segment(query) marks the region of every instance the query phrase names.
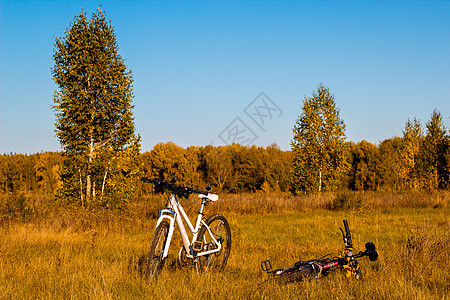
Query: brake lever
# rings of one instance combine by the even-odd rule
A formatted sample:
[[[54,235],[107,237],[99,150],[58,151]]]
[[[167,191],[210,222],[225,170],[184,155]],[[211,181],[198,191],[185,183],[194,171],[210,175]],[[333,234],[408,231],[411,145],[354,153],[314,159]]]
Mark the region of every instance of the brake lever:
[[[342,234],[343,240],[345,245],[347,245],[347,237],[344,233],[343,229],[341,228],[339,228]]]

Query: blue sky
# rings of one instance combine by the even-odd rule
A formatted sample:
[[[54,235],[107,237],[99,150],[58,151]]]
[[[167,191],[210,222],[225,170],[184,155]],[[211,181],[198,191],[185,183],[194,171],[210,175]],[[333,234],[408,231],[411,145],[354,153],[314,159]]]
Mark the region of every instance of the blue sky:
[[[56,87],[51,77],[54,37],[62,37],[73,19],[83,9],[90,16],[101,5],[115,29],[121,54],[134,77],[134,113],[136,128],[142,139],[142,151],[149,151],[156,143],[171,141],[183,147],[194,145],[222,145],[235,141],[265,146],[276,143],[284,150],[289,150],[293,126],[301,111],[302,99],[310,96],[321,82],[333,93],[346,127],[347,140],[357,142],[364,140],[375,143],[394,136],[400,136],[408,118],[416,117],[425,125],[435,108],[442,113],[446,127],[450,127],[450,2],[407,1],[179,1],[10,1],[0,0],[0,153],[31,153],[60,150],[54,131],[55,116],[51,108]]]

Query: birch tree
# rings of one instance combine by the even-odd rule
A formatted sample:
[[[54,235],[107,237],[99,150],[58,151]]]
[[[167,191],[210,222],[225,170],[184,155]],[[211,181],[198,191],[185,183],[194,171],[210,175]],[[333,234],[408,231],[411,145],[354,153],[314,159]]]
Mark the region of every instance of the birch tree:
[[[336,106],[334,98],[327,87],[320,85],[310,98],[305,98],[303,102],[302,111],[293,129],[293,139],[290,144],[293,152],[292,192],[297,193],[298,191],[309,192],[320,192],[324,190],[335,190],[339,184],[339,178],[345,170],[347,163],[345,159],[345,125],[339,114],[339,110]]]
[[[414,118],[413,121],[409,120],[406,122],[404,131],[403,132],[403,146],[401,150],[400,155],[401,162],[399,165],[399,175],[403,183],[406,188],[411,190],[415,190],[419,188],[418,183],[419,176],[417,171],[419,156],[420,146],[423,140],[423,133],[422,128],[420,122],[417,118]]]
[[[134,121],[132,115],[132,84],[133,80],[131,72],[126,67],[122,58],[118,52],[118,46],[113,28],[102,11],[97,11],[89,20],[84,12],[75,17],[62,38],[55,38],[52,74],[58,88],[54,96],[54,109],[56,116],[56,134],[64,151],[66,159],[62,171],[64,197],[80,200],[82,205],[90,206],[100,199],[103,203],[109,186],[113,185],[112,178],[118,178],[112,171],[125,173],[123,180],[128,175],[137,173],[133,170],[118,170],[117,166],[123,165],[123,158],[139,154],[139,139],[135,134]]]

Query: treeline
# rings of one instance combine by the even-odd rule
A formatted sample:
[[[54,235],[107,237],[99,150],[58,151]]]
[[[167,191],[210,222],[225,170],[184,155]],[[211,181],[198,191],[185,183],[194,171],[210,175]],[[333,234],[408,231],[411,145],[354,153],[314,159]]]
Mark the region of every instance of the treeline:
[[[346,182],[349,189],[356,190],[426,190],[449,189],[450,167],[450,137],[447,133],[440,113],[435,110],[425,128],[425,134],[420,123],[416,118],[407,121],[403,133],[403,137],[396,137],[382,141],[378,146],[364,141],[357,144],[349,143],[350,153],[349,160],[350,164]]]
[[[199,187],[206,185],[213,185],[216,191],[235,193],[261,191],[268,192],[274,191],[288,192],[291,186],[292,160],[292,151],[283,151],[276,145],[265,147],[247,147],[236,144],[225,146],[180,147],[172,142],[156,144],[151,151],[140,154],[134,163],[140,170],[141,175],[192,186]],[[432,120],[427,125],[427,133],[423,134],[417,121],[407,122],[403,136],[385,140],[378,145],[363,141],[358,143],[346,142],[347,169],[342,171],[340,190],[426,190],[449,189],[450,161],[450,148],[449,137],[441,127],[434,128]],[[35,192],[51,195],[55,194],[61,185],[60,176],[60,169],[63,158],[61,152],[46,152],[29,155],[19,154],[10,154],[0,155],[0,192],[6,193]],[[141,185],[137,192],[148,192],[149,185]]]
[[[236,144],[223,147],[215,147],[211,146],[182,148],[170,142],[155,145],[153,150],[140,154],[134,163],[140,170],[141,175],[187,185],[199,187],[206,185],[213,185],[217,190],[235,193],[261,190],[268,191],[288,191],[290,184],[291,151],[281,151],[278,146],[274,145],[266,147],[247,147]],[[61,185],[60,170],[63,159],[63,152],[45,152],[30,155],[18,154],[8,154],[0,155],[0,192],[7,193],[32,192],[38,192],[50,195],[55,193]],[[147,190],[148,185],[141,185],[142,189]]]
[[[288,191],[290,187],[290,177],[292,158],[290,151],[282,151],[276,144],[264,148],[255,146],[247,147],[236,144],[218,147],[209,146],[201,147],[189,147],[185,149],[170,142],[157,144],[152,151],[142,154],[140,158],[143,172],[147,176],[193,186],[213,185],[219,190],[233,193],[246,192],[253,192],[258,190],[269,191]]]
[[[53,195],[61,185],[59,171],[62,161],[62,157],[60,152],[44,152],[30,155],[22,154],[8,154],[0,155],[0,192],[16,194],[22,192],[28,193],[37,192],[48,195]]]

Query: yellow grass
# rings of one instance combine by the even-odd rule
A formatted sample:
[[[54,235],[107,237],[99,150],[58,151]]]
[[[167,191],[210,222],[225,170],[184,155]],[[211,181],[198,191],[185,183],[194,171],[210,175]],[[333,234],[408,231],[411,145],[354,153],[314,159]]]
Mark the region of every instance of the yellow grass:
[[[176,259],[181,243],[177,233],[165,267],[158,281],[146,279],[142,274],[142,260],[149,248],[156,220],[149,217],[154,215],[152,207],[159,201],[136,203],[126,212],[56,209],[26,222],[4,217],[0,227],[0,299],[239,299],[290,299],[294,298],[331,299],[445,299],[450,291],[449,253],[450,241],[450,227],[448,201],[446,197],[424,207],[407,208],[402,205],[381,205],[370,195],[365,194],[362,205],[357,208],[334,210],[326,209],[334,198],[310,199],[314,204],[308,207],[306,198],[295,203],[286,196],[274,196],[270,204],[263,202],[264,197],[255,195],[237,196],[224,196],[219,202],[206,207],[206,214],[220,210],[229,220],[232,233],[232,249],[227,268],[223,273],[211,273],[199,276],[191,269],[183,270],[176,268]],[[348,279],[339,271],[322,278],[281,286],[270,286],[264,289],[257,285],[266,278],[258,266],[262,260],[271,259],[274,268],[289,266],[301,259],[306,260],[342,250],[343,245],[339,229],[344,218],[349,220],[355,248],[361,251],[368,240],[374,242],[380,255],[378,262],[361,259],[360,264],[364,274],[364,280]],[[197,206],[189,203],[195,201],[193,197],[189,202],[185,200],[190,216],[194,217]],[[379,196],[392,201],[396,196],[386,194]]]

